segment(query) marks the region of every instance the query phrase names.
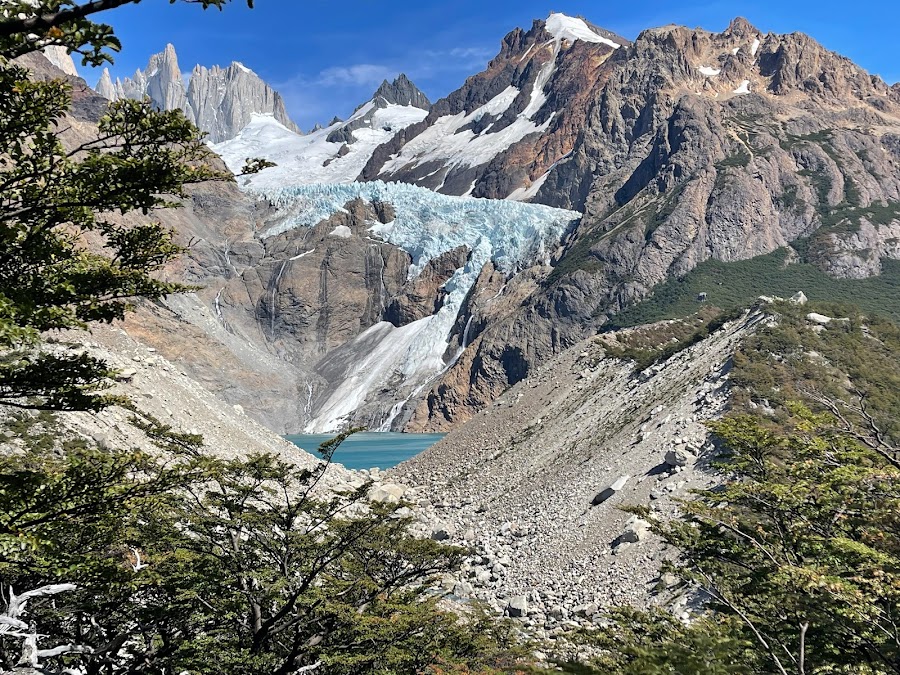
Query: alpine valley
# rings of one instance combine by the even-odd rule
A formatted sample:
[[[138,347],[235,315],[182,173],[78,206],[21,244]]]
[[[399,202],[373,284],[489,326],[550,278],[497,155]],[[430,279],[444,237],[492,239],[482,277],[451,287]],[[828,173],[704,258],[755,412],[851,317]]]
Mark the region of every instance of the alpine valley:
[[[357,424],[374,429],[445,431],[464,422],[557,353],[591,335],[669,279],[680,279],[708,261],[730,263],[772,254],[806,273],[810,266],[835,279],[865,279],[891,270],[882,261],[900,258],[900,87],[891,87],[802,34],[765,34],[738,18],[722,34],[671,26],[645,30],[633,43],[579,18],[553,14],[503,37],[498,55],[454,92],[433,104],[404,75],[384,84],[348,118],[304,134],[287,118],[282,98],[244,65],[194,69],[186,88],[173,46],[151,58],[147,70],[114,84],[105,72],[96,89],[105,98],[148,96],[162,109],[180,107],[206,131],[229,168],[238,173],[246,157],[261,157],[278,164],[231,187],[200,188],[176,220],[191,253],[173,274],[201,287],[195,294],[173,298],[133,324],[145,338],[216,392],[277,432],[331,431]]]
[[[283,97],[246,65],[196,66],[187,79],[171,44],[128,79],[104,74],[90,88],[65,51],[51,48],[18,59],[36,80],[64,79],[71,87],[72,107],[55,133],[64,148],[95,140],[111,101],[147,98],[158,110],[179,110],[203,132],[226,179],[191,184],[180,207],[153,211],[186,251],[160,273],[190,290],[139,302],[123,322],[55,335],[47,349],[100,355],[113,391],[137,406],[60,413],[61,424],[92,446],[158,451],[162,428],[182,445],[199,438],[221,459],[272,453],[316,476],[305,496],[331,491],[327,518],[291,522],[307,541],[318,540],[321,523],[375,513],[409,524],[416,537],[458,545],[460,564],[427,590],[467,615],[472,598],[496,614],[519,619],[515,629],[554,653],[533,652],[542,665],[610,656],[609,644],[582,653],[572,631],[597,635],[611,625],[604,609],[665,607],[680,655],[696,644],[745,656],[758,641],[763,667],[716,669],[625,670],[601,661],[594,672],[891,673],[898,669],[896,486],[900,470],[900,328],[900,230],[900,84],[890,85],[804,34],[766,34],[739,17],[719,33],[673,25],[646,29],[631,41],[581,18],[553,13],[503,37],[496,57],[445,97],[433,102],[404,74],[385,81],[350,116],[304,132],[290,119]],[[327,466],[283,440],[286,435],[335,433],[359,427],[375,431],[447,433],[441,441],[388,472]],[[890,622],[891,670],[832,667],[842,649],[820,644],[823,668],[803,670],[808,635],[865,635],[853,655],[885,643],[869,622]],[[713,611],[746,628],[725,646],[703,642]],[[268,506],[229,533],[235,552],[269,511]],[[785,657],[760,635],[785,635],[796,669],[772,667]],[[880,574],[889,578],[871,613],[856,608]],[[315,672],[322,660],[307,664],[249,672]],[[319,588],[309,577],[309,616],[319,610]],[[384,569],[406,578],[388,545]],[[295,652],[318,645],[319,634],[296,639]],[[138,409],[146,409],[159,425],[135,424]],[[627,616],[638,655],[643,630]],[[247,594],[254,584],[242,577],[228,587]],[[257,172],[243,170],[253,158],[273,164]],[[10,433],[0,438],[17,452],[25,446]],[[295,531],[276,523],[272,540]],[[201,630],[200,653],[216,640]],[[284,591],[276,574],[273,607]],[[11,412],[0,423],[25,425]],[[782,596],[800,616],[781,611]]]

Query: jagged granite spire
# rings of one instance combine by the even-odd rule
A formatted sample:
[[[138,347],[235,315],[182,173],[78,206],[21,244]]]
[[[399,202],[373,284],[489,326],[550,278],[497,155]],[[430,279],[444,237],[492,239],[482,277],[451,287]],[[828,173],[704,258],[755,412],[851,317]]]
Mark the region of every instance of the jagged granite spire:
[[[108,68],[104,68],[100,78],[95,88],[97,93],[108,100],[113,101],[119,98],[116,87],[112,81]]]
[[[187,113],[189,118],[192,117],[185,87],[174,46],[168,43],[162,53],[152,56],[145,74],[147,81],[146,93],[160,109],[165,110],[181,109]]]
[[[250,121],[253,114],[270,114],[280,123],[291,130],[301,134],[299,129],[288,116],[282,97],[253,71],[236,61],[224,69],[217,66],[208,69],[202,66],[194,67],[188,89],[188,101],[194,112],[197,126],[208,133],[210,141],[217,143],[235,137]]]
[[[107,71],[102,74],[96,88],[97,92],[109,100],[149,97],[154,105],[163,110],[180,109],[202,130],[208,133],[210,142],[218,143],[235,137],[250,121],[253,114],[269,114],[290,130],[301,133],[288,115],[282,97],[252,71],[239,63],[232,63],[228,68],[196,66],[192,72],[189,85],[185,86],[174,45],[168,44],[164,51],[151,57],[145,71],[138,70],[133,77],[113,82]]]
[[[401,73],[391,84],[385,79],[373,96],[373,100],[377,100],[380,98],[390,104],[416,107],[427,110],[432,106],[426,95],[413,84],[405,74]]]

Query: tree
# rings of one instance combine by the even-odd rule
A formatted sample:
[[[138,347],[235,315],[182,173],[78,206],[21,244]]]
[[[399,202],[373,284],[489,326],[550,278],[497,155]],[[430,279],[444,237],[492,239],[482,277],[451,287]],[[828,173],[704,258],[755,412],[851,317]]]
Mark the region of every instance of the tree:
[[[0,669],[13,669],[23,655],[38,660],[43,672],[99,674],[170,673],[264,675],[321,671],[325,673],[423,673],[433,665],[477,667],[515,662],[502,626],[476,615],[462,623],[455,614],[439,611],[433,589],[437,576],[454,568],[464,551],[408,535],[409,519],[393,507],[365,502],[368,485],[342,495],[316,490],[328,464],[302,470],[266,455],[230,462],[184,452],[164,461],[139,453],[101,450],[81,441],[71,441],[62,454],[45,444],[59,433],[47,413],[43,419],[22,415],[20,433],[29,446],[24,455],[1,458],[0,484]],[[324,448],[326,461],[342,442],[344,434]]]
[[[68,0],[4,2],[0,22],[0,166],[0,395],[0,405],[42,409],[92,410],[119,400],[101,395],[115,373],[101,361],[86,354],[43,349],[40,335],[52,330],[84,327],[90,322],[120,320],[136,298],[155,300],[185,287],[156,279],[154,274],[181,251],[170,232],[151,217],[156,209],[178,207],[188,185],[210,180],[233,180],[230,173],[213,169],[203,135],[178,111],[157,111],[144,101],[114,102],[99,123],[97,138],[67,148],[59,138],[70,103],[70,89],[63,81],[33,82],[23,68],[9,63],[8,59],[53,43],[83,54],[87,62],[95,63],[109,58],[106,50],[119,48],[110,28],[87,19],[100,11],[139,1],[107,0],[79,3]],[[222,7],[228,0],[196,0],[203,7]],[[247,172],[258,171],[266,163],[250,162]]]
[[[138,4],[142,0],[90,0],[86,2],[77,0],[5,0],[0,7],[0,58],[10,59],[51,46],[61,46],[82,55],[84,64],[98,65],[111,60],[107,50],[118,51],[121,46],[109,25],[92,22],[90,17],[103,12],[130,4]],[[221,9],[232,0],[180,0],[189,4],[196,4],[205,9],[213,7]],[[248,7],[253,8],[253,0],[247,0]],[[179,0],[168,0],[172,5]]]
[[[630,640],[621,621],[614,622],[613,635],[625,635],[626,652],[643,672],[721,673],[721,663],[686,669],[700,637],[729,660],[747,667],[741,672],[804,675],[815,673],[900,674],[900,470],[895,442],[900,355],[900,330],[888,322],[856,316],[814,332],[800,311],[785,307],[776,324],[747,339],[734,357],[732,414],[710,425],[721,446],[717,461],[725,483],[683,502],[684,521],[654,523],[658,532],[679,549],[683,563],[675,569],[689,588],[709,599],[696,625],[675,630],[645,616]],[[693,647],[671,661],[672,645],[686,642]],[[655,627],[659,636],[651,640],[635,638]]]

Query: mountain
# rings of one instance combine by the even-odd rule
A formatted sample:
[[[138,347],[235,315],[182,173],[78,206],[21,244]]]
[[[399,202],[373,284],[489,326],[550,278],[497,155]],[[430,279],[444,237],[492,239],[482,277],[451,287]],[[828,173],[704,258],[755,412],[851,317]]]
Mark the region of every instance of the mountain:
[[[669,26],[646,30],[631,43],[582,19],[554,15],[508,35],[487,68],[430,108],[405,77],[384,85],[348,119],[302,137],[270,115],[256,114],[235,138],[215,146],[233,170],[248,156],[266,156],[279,166],[241,180],[242,193],[196,193],[179,228],[196,243],[178,274],[204,290],[168,302],[177,319],[158,314],[154,347],[178,352],[189,372],[278,431],[333,428],[348,423],[408,430],[443,430],[458,427],[555,355],[599,331],[635,304],[711,265],[779,266],[779,284],[791,285],[791,275],[832,275],[820,288],[798,283],[814,299],[827,300],[839,280],[896,274],[897,267],[883,261],[900,258],[900,92],[802,34],[765,34],[739,18],[720,33]],[[538,214],[503,209],[519,200],[556,208],[521,255],[507,256],[515,219]],[[710,297],[771,294],[771,276],[722,272],[706,290]],[[224,377],[226,362],[241,375]]]
[[[671,26],[643,31],[633,43],[612,51],[580,87],[577,100],[550,85],[543,90],[548,100],[585,101],[569,116],[578,133],[556,135],[569,141],[541,163],[532,158],[563,113],[554,116],[544,135],[526,137],[463,179],[474,181],[473,196],[509,196],[517,182],[494,188],[525,165],[534,182],[527,197],[533,201],[578,210],[584,214],[548,273],[538,279],[509,279],[505,293],[515,300],[481,303],[493,293],[477,286],[460,321],[472,324],[471,345],[429,392],[408,429],[448,428],[465,420],[558,351],[599,330],[614,315],[651,294],[664,281],[681,278],[705,260],[735,262],[793,247],[790,259],[805,262],[838,278],[859,278],[880,274],[884,259],[900,259],[900,97],[895,89],[802,34],[765,34],[739,18],[721,33]],[[419,135],[376,151],[372,157],[426,158],[417,143],[447,122],[430,115],[428,129],[412,127]],[[376,175],[396,180],[425,181],[398,165],[396,158]],[[503,63],[530,49],[513,32],[504,40]],[[446,99],[457,101],[494,70],[491,66]],[[566,71],[568,58],[564,39],[555,72]],[[532,28],[544,39],[546,25]],[[458,170],[451,159],[447,176]]]
[[[78,77],[78,71],[71,56],[64,47],[56,46],[51,46],[43,48],[42,53],[50,63],[67,75]]]
[[[549,169],[570,154],[584,123],[586,106],[602,72],[601,66],[619,50],[629,45],[628,40],[590,24],[582,19],[552,13],[546,21],[535,21],[530,31],[514,30],[503,39],[500,53],[489,63],[486,70],[468,79],[462,87],[436,103],[423,123],[412,126],[376,152],[362,174],[362,178],[410,182],[447,194],[497,198],[529,199],[540,187]]]
[[[251,70],[236,61],[226,68],[195,66],[186,88],[179,66],[174,46],[169,43],[164,51],[151,57],[146,70],[138,70],[133,77],[114,82],[105,68],[95,90],[109,100],[149,97],[156,106],[163,110],[182,109],[190,120],[208,134],[211,142],[216,143],[233,138],[251,122],[254,114],[270,115],[287,129],[299,134],[299,129],[288,117],[282,97]]]
[[[276,163],[276,167],[243,180],[244,185],[253,188],[264,188],[316,183],[346,183],[355,181],[371,158],[373,152],[405,129],[425,119],[431,106],[428,98],[402,73],[391,83],[385,80],[368,101],[358,106],[347,122],[335,118],[328,127],[317,129],[305,135],[299,135],[270,115],[254,115],[247,126],[234,138],[216,145],[215,149],[236,174],[247,157],[264,157]]]

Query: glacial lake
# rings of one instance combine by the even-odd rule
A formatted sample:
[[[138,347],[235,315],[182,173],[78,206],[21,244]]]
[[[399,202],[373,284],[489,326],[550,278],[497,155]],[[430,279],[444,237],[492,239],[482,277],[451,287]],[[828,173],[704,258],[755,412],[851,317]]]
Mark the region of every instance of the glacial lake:
[[[343,442],[334,455],[333,461],[340,463],[350,469],[369,469],[375,467],[382,469],[388,469],[420,453],[441,439],[445,434],[434,433],[426,434],[385,432],[361,432],[353,435]],[[336,434],[297,434],[284,437],[289,441],[318,457],[317,448],[321,443],[333,438]]]

